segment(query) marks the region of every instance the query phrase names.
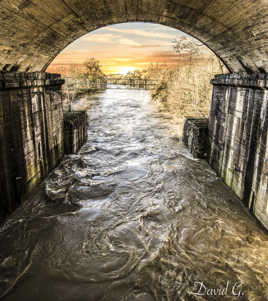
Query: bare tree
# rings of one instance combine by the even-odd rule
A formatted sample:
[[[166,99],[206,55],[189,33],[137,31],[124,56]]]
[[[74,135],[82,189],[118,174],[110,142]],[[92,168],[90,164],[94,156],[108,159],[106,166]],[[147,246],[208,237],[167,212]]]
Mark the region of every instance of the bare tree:
[[[106,77],[106,76],[102,70],[101,69],[100,62],[94,58],[91,58],[84,62],[85,69],[86,67],[86,73],[85,71],[84,76],[92,82],[95,83],[99,80],[105,81]]]
[[[201,54],[202,51],[204,47],[203,44],[197,43],[199,42],[191,38],[185,37],[187,36],[183,36],[179,39],[172,40],[173,48],[177,54],[184,54],[188,56],[189,58],[190,65],[191,65],[194,57],[196,57]]]
[[[178,59],[182,56],[188,60],[178,61],[178,65],[172,67],[174,68],[156,68],[162,66],[149,66],[149,72],[150,76],[158,79],[159,83],[155,90],[151,92],[153,99],[162,104],[179,120],[188,115],[199,117],[200,116],[208,116],[209,111],[212,88],[210,81],[216,73],[222,73],[226,72],[222,62],[206,47],[197,41],[187,37],[183,37],[172,41],[172,47],[178,55]]]

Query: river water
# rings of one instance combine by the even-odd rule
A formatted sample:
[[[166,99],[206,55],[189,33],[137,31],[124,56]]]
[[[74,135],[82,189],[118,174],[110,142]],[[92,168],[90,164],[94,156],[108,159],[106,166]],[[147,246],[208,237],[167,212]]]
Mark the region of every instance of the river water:
[[[268,235],[244,209],[239,200],[222,182],[204,160],[193,159],[189,153],[180,143],[178,136],[178,127],[169,115],[151,102],[149,92],[144,90],[121,90],[109,89],[104,92],[83,98],[76,104],[76,108],[88,106],[89,100],[93,104],[88,110],[89,121],[88,140],[77,155],[69,155],[52,173],[38,191],[13,214],[2,228],[0,234],[0,294],[4,301],[140,301],[221,300],[268,300]]]

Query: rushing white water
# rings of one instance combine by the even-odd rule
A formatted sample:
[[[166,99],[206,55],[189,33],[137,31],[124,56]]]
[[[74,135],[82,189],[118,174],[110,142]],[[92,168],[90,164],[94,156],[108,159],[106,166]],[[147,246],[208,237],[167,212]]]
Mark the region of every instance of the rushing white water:
[[[161,112],[151,103],[148,90],[115,90],[109,89],[102,93],[82,99],[77,104],[78,108],[90,100],[93,104],[88,111],[89,120],[88,141],[77,155],[66,156],[64,160],[32,197],[10,217],[0,231],[0,294],[5,301],[59,301],[115,301],[240,300],[263,301],[268,300],[268,236],[245,211],[237,198],[222,182],[204,160],[193,159],[186,149],[179,143],[177,128],[167,113]]]

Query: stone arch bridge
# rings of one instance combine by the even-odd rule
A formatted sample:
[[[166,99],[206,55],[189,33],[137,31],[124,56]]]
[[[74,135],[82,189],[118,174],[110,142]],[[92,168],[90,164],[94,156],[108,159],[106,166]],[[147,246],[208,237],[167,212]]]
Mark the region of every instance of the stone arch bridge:
[[[15,208],[12,199],[23,191],[30,191],[59,161],[63,154],[61,88],[63,82],[58,75],[45,74],[46,68],[59,52],[74,40],[91,31],[110,24],[138,21],[158,23],[179,29],[200,40],[212,50],[224,63],[231,74],[218,76],[213,81],[214,88],[209,128],[211,150],[209,158],[211,164],[264,225],[268,226],[267,184],[268,180],[267,142],[268,64],[268,0],[110,0],[0,0],[0,6],[0,90],[0,132],[1,152],[0,167],[1,207],[9,211]],[[19,185],[14,196],[13,182],[20,178],[24,185]]]

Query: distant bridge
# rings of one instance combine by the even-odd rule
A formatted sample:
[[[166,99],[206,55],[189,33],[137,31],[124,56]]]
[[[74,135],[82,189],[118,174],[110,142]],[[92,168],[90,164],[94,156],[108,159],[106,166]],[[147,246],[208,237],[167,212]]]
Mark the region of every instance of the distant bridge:
[[[156,88],[159,83],[159,80],[154,80],[135,78],[129,78],[111,77],[107,77],[104,79],[99,79],[95,81],[91,81],[88,79],[76,79],[68,77],[69,78],[65,78],[65,85],[64,89],[69,92],[82,90],[98,89],[96,90],[111,89],[141,89],[152,90]]]
[[[122,89],[120,88],[124,87],[128,89],[137,89],[137,88],[150,90],[155,89],[159,82],[159,81],[156,80],[135,78],[116,78],[110,77],[112,78],[106,78],[107,82],[107,88],[117,88]]]

